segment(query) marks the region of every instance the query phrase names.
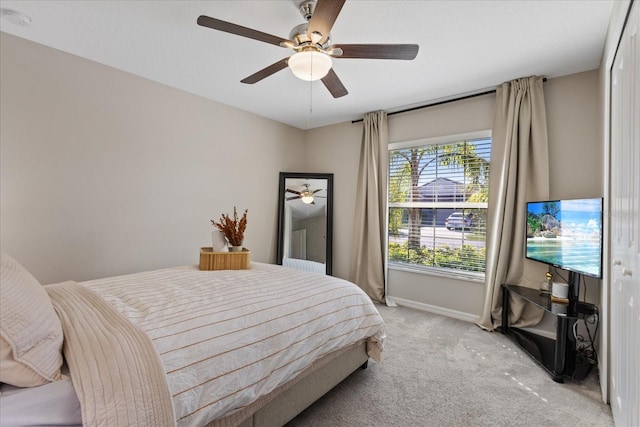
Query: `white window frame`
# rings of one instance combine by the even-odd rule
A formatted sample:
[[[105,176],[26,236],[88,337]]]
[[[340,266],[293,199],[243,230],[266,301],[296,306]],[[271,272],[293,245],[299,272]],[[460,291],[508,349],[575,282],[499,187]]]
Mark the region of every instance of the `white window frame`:
[[[389,245],[388,240],[385,249],[385,261],[388,270],[406,271],[414,273],[455,279],[475,282],[484,283],[485,279],[485,273],[459,270],[440,267],[425,266],[414,264],[405,264],[389,262],[388,249]],[[444,144],[464,140],[488,138],[492,138],[492,130],[481,130],[478,131],[440,136],[407,141],[393,142],[388,144],[388,151],[406,148],[429,145]],[[436,203],[426,202],[415,202],[413,203],[393,203],[394,207],[408,207],[435,208]],[[488,208],[488,203],[465,202],[461,202],[456,205],[462,209],[483,208]],[[390,205],[388,197],[389,193],[389,183],[387,183],[386,217],[385,232],[388,239],[389,233],[389,222],[388,218]],[[389,173],[389,165],[387,162],[387,176]]]

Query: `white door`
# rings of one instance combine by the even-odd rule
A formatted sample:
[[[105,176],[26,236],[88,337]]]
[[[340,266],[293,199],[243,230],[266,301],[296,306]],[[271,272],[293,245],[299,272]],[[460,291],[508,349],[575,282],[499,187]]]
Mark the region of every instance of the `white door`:
[[[610,402],[616,427],[640,426],[640,224],[640,44],[638,40],[638,30],[640,19],[640,7],[636,1],[622,36],[618,51],[611,70],[612,85],[611,92],[611,185],[610,192],[611,224],[610,309],[610,325],[611,385]]]
[[[306,229],[302,229],[291,232],[291,250],[290,257],[292,258],[305,260],[307,259],[306,248]]]

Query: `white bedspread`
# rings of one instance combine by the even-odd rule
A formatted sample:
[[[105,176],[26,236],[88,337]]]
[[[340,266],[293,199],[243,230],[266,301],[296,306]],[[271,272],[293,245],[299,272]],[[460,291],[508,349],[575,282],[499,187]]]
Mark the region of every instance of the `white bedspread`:
[[[369,355],[379,361],[384,335],[382,319],[369,298],[360,288],[344,280],[268,264],[252,263],[250,270],[200,271],[195,267],[182,267],[115,277],[80,283],[99,295],[149,336],[159,355],[166,372],[177,424],[181,426],[203,425],[212,420],[230,415],[293,378],[319,358],[333,351],[367,338]]]

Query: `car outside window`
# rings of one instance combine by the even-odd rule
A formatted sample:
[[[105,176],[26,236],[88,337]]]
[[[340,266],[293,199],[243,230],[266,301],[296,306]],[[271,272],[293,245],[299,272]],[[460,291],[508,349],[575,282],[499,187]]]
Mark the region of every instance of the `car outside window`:
[[[445,227],[450,230],[463,229],[470,229],[473,222],[472,218],[472,214],[468,214],[466,215],[460,212],[455,212],[449,215],[445,221]]]

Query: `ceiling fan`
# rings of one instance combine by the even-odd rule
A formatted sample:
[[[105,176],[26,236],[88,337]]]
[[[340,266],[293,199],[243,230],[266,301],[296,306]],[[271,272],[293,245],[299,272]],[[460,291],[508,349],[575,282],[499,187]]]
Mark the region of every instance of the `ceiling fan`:
[[[306,183],[302,185],[306,187],[301,191],[292,190],[287,188],[285,192],[296,194],[296,196],[286,198],[286,201],[296,200],[297,199],[301,199],[302,202],[306,204],[315,204],[314,198],[317,197],[325,198],[322,196],[316,196],[316,192],[317,193],[323,190],[322,188],[318,189],[312,191],[310,188],[310,184]]]
[[[310,81],[321,80],[334,98],[345,96],[348,92],[332,68],[332,58],[379,59],[412,60],[418,54],[419,45],[412,44],[330,44],[330,31],[346,0],[305,0],[299,6],[302,15],[308,22],[292,28],[288,40],[256,30],[203,15],[196,20],[198,25],[283,47],[292,49],[295,53],[241,80],[242,83],[253,84],[287,67],[299,78]]]

